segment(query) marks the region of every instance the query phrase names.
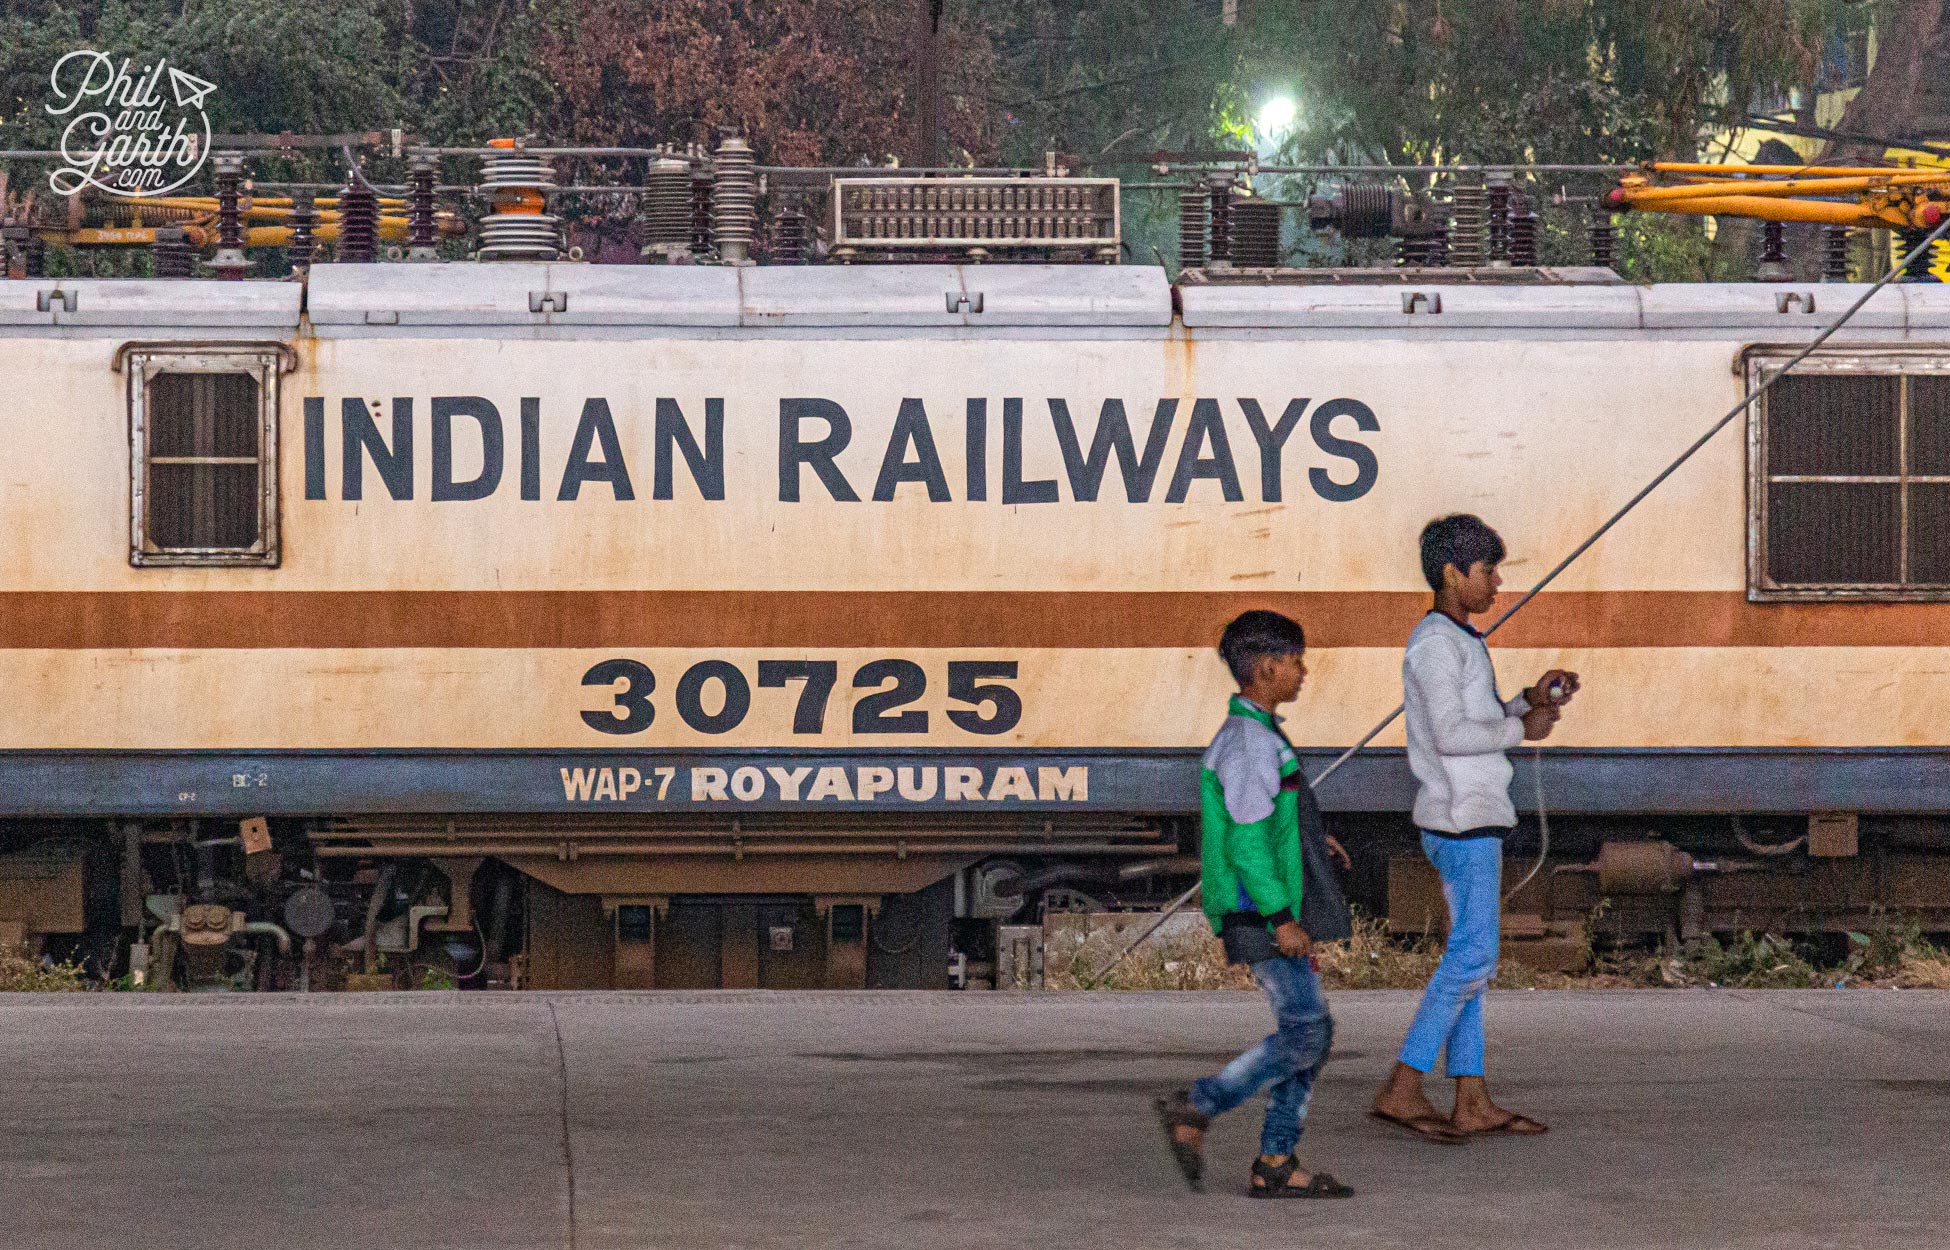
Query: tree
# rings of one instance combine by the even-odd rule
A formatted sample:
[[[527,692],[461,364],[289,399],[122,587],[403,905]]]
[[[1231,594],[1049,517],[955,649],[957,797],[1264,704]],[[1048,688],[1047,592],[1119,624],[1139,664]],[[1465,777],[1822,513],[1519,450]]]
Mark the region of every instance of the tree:
[[[1742,118],[1756,101],[1814,80],[1827,39],[1860,9],[1841,0],[1391,0],[1370,5],[1327,4],[1312,0],[1271,0],[1251,7],[1255,74],[1291,74],[1303,99],[1302,126],[1287,144],[1290,150],[1408,163],[1448,160],[1590,163],[1692,155],[1708,127]]]
[[[406,103],[399,88],[408,54],[402,49],[391,16],[398,10],[386,0],[345,0],[327,5],[295,5],[276,0],[186,0],[165,6],[116,0],[0,0],[0,136],[7,147],[56,147],[65,120],[46,113],[52,67],[66,52],[88,48],[147,64],[159,58],[219,85],[203,105],[216,132],[261,131],[327,132],[395,125]]]
[[[1826,144],[1820,159],[1827,163],[1855,163],[1880,160],[1891,143],[1882,140],[1913,136],[1927,74],[1941,69],[1941,59],[1950,47],[1950,14],[1943,0],[1891,0],[1877,6],[1877,51],[1863,87],[1848,104],[1834,129],[1843,134],[1872,135],[1874,140],[1838,138]]]
[[[1208,146],[1242,56],[1241,28],[1224,24],[1215,0],[996,0],[980,8],[996,65],[992,78],[978,89],[978,99],[1000,112],[1000,156],[1011,163],[1038,164],[1049,149],[1067,153],[1095,165],[1138,164],[1154,150]]]
[[[528,124],[561,142],[630,145],[662,142],[714,144],[719,127],[740,128],[766,164],[879,163],[908,147],[915,112],[910,57],[913,20],[909,0],[670,0],[651,7],[632,0],[542,0],[527,23],[527,50],[554,87]],[[951,83],[943,122],[951,151],[962,160],[988,153],[986,114]],[[944,64],[960,67],[960,81],[983,77],[988,64],[985,40],[965,22],[967,6],[950,6],[942,40]]]
[[[396,8],[385,0],[350,0],[328,5],[293,5],[277,0],[186,0],[166,7],[115,0],[0,0],[0,147],[54,149],[69,118],[47,114],[52,69],[62,55],[89,48],[146,65],[158,58],[219,85],[203,104],[214,133],[281,131],[330,133],[395,126],[407,107],[398,86],[405,57],[389,18]],[[0,172],[0,218],[26,217],[47,192],[43,167],[21,165]],[[319,176],[328,163],[315,159],[258,161],[253,173],[267,179]],[[334,153],[329,164],[335,172],[342,163]]]

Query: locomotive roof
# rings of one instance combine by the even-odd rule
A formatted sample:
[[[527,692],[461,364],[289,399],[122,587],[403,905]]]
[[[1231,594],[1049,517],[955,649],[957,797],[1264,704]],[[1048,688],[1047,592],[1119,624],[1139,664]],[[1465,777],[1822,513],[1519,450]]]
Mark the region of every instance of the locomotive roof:
[[[1521,330],[1534,337],[1655,332],[1791,339],[1813,333],[1842,313],[1867,288],[1859,284],[1765,283],[1631,285],[1604,271],[1567,270],[1529,281],[1475,281],[1441,270],[1370,281],[1298,281],[1237,275],[1230,280],[1171,283],[1161,267],[1048,265],[684,266],[599,266],[571,263],[491,264],[461,263],[316,265],[306,281],[43,279],[0,281],[0,334],[66,337],[165,331],[194,338],[297,333],[306,319],[321,338],[464,331],[499,337],[568,331],[626,334],[651,328],[686,334],[999,330],[1011,334],[1161,335],[1177,320],[1188,330],[1415,336],[1453,331],[1478,336]],[[1856,315],[1844,334],[1922,338],[1934,333],[1950,311],[1950,287],[1920,282],[1886,286]]]

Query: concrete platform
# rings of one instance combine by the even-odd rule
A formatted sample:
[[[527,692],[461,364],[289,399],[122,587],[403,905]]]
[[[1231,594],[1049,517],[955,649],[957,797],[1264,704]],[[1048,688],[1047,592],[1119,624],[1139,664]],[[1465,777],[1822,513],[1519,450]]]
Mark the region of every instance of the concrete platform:
[[[1554,1123],[1548,1137],[1437,1148],[1398,1136],[1363,1115],[1413,1006],[1405,993],[1339,994],[1337,1051],[1318,1089],[1303,1155],[1362,1191],[1345,1203],[1252,1203],[1237,1194],[1257,1138],[1257,1103],[1214,1128],[1212,1193],[1189,1195],[1168,1164],[1147,1100],[1211,1069],[1266,1031],[1264,1003],[1253,995],[696,994],[636,995],[53,996],[0,998],[0,1247],[66,1250],[112,1246],[273,1248],[972,1247],[1239,1248],[1292,1247],[1950,1247],[1950,994],[1884,991],[1504,993],[1491,1002],[1492,1062],[1507,1102]]]

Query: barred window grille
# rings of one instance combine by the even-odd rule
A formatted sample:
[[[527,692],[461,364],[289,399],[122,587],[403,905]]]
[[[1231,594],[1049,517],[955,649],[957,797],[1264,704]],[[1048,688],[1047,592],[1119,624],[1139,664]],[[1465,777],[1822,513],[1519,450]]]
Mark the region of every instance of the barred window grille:
[[[1881,358],[1853,355],[1834,359],[1816,358],[1781,379],[1764,395],[1754,422],[1750,588],[1756,599],[1950,599],[1950,361],[1902,355]],[[1755,385],[1767,376],[1764,364],[1749,375]]]
[[[273,565],[277,563],[275,458],[277,361],[261,353],[212,352],[136,354],[131,356],[132,505],[131,561],[138,566],[201,565]]]

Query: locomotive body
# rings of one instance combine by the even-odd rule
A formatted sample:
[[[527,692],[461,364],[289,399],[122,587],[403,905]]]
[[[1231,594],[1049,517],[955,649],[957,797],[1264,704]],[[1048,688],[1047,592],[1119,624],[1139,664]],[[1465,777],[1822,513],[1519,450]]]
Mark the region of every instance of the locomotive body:
[[[121,886],[120,930],[183,932],[188,885],[167,886],[160,861],[190,846],[215,876],[265,853],[315,866],[232,907],[255,915],[295,887],[325,893],[364,954],[440,950],[532,985],[940,984],[953,948],[985,954],[982,926],[1035,906],[1035,881],[1134,904],[1176,885],[1195,846],[1196,763],[1231,686],[1211,648],[1224,621],[1252,606],[1287,611],[1309,630],[1311,678],[1286,727],[1316,771],[1399,701],[1399,646],[1427,604],[1414,539],[1432,516],[1477,511],[1510,539],[1506,581],[1527,586],[1862,291],[1845,285],[1632,287],[1595,271],[1529,272],[1520,280],[1181,281],[1139,266],[639,267],[319,264],[304,283],[0,282],[5,546],[0,548],[0,670],[12,695],[0,747],[0,798],[22,845],[58,832]],[[1515,794],[1528,811],[1539,778],[1576,846],[1652,827],[1706,855],[1733,833],[1846,816],[1850,854],[1826,847],[1785,903],[1728,874],[1696,904],[1695,928],[1799,916],[1829,928],[1890,905],[1950,921],[1938,815],[1950,810],[1950,389],[1938,289],[1887,287],[1831,343],[1699,454],[1494,639],[1507,687],[1553,665],[1581,671],[1586,688],[1544,752],[1524,755]],[[1411,787],[1396,727],[1320,788],[1321,804],[1374,851],[1356,891],[1381,899],[1383,849],[1404,843]]]

